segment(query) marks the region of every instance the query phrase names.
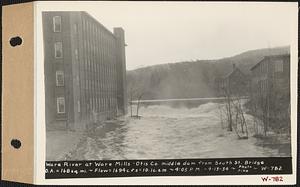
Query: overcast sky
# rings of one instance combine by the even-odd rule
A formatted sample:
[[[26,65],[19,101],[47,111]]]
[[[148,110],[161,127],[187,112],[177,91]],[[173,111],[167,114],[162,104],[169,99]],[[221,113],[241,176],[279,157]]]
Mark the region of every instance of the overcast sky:
[[[132,69],[155,64],[170,63],[188,60],[203,59],[214,59],[232,56],[248,50],[262,48],[289,45],[291,41],[292,32],[295,27],[295,10],[297,10],[297,4],[293,3],[293,10],[292,3],[221,3],[213,2],[209,3],[193,2],[83,2],[61,3],[55,2],[55,6],[49,2],[43,2],[41,6],[43,10],[78,10],[87,11],[107,28],[112,31],[113,27],[123,27],[125,31],[126,42],[128,45],[126,49],[127,69]]]

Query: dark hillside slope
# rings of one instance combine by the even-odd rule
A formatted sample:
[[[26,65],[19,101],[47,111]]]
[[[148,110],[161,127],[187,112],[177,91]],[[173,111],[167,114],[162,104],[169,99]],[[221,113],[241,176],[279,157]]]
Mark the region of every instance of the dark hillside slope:
[[[138,90],[139,93],[143,93],[143,99],[163,99],[186,98],[209,97],[214,97],[215,95],[213,87],[215,78],[218,77],[224,76],[232,71],[232,64],[234,64],[246,74],[250,74],[250,68],[261,60],[264,56],[289,53],[289,47],[276,47],[278,48],[251,50],[232,57],[215,60],[201,60],[189,62],[184,62],[164,64],[146,67],[133,70],[127,72],[128,92],[133,88],[133,90]],[[130,96],[129,92],[128,96]]]

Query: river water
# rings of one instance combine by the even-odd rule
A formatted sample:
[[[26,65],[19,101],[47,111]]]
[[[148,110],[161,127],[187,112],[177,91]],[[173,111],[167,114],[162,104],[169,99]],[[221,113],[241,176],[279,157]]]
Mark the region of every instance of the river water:
[[[126,118],[126,122],[114,129],[101,136],[87,136],[84,142],[80,145],[72,159],[82,159],[86,160],[93,159],[99,160],[104,159],[169,159],[192,158],[218,158],[241,157],[258,157],[287,156],[279,153],[277,149],[273,149],[257,145],[257,139],[252,136],[251,131],[251,121],[252,116],[246,114],[245,116],[249,131],[249,139],[238,139],[234,132],[228,132],[226,128],[222,128],[218,113],[218,104],[214,103],[207,103],[194,108],[189,109],[184,107],[177,108],[161,105],[154,105],[140,108],[139,114],[142,116],[141,119],[133,119],[128,116]]]

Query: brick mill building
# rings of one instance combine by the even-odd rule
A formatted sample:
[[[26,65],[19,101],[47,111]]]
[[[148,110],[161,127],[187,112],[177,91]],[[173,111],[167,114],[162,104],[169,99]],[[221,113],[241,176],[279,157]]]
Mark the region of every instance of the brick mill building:
[[[127,107],[126,100],[126,71],[124,29],[115,27],[113,33],[107,29],[100,23],[86,12],[56,12],[43,12],[44,61],[45,89],[45,103],[46,123],[47,129],[52,129],[63,128],[77,130],[84,130],[87,124],[97,120],[104,120],[113,118],[117,116],[126,114]]]

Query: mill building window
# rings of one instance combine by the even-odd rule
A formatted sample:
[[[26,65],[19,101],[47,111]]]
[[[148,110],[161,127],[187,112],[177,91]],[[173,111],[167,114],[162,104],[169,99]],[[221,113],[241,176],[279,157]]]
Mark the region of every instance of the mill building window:
[[[61,32],[61,16],[54,16],[53,19],[53,31],[56,32]]]
[[[281,60],[276,60],[275,63],[275,72],[283,72],[283,61]]]
[[[63,56],[62,46],[62,42],[57,42],[54,44],[55,52],[55,58],[62,58]]]
[[[79,57],[78,56],[78,49],[75,49],[75,58],[77,61]]]
[[[65,98],[63,97],[58,97],[57,100],[57,113],[60,114],[65,113]]]
[[[77,110],[79,114],[81,111],[80,101],[78,99],[77,104],[78,107]]]
[[[56,86],[64,86],[64,72],[62,71],[56,71]]]
[[[77,34],[78,30],[78,26],[75,22],[74,27],[74,34]]]

